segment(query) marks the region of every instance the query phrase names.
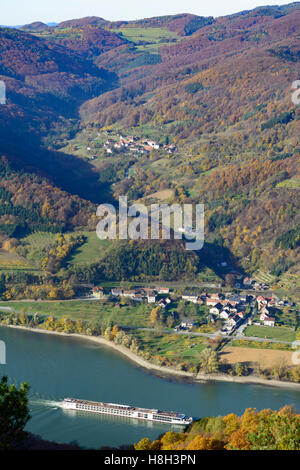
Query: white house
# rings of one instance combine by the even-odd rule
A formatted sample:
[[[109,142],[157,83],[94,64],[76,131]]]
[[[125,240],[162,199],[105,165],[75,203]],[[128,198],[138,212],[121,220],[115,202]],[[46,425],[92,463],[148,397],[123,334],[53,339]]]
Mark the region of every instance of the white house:
[[[148,292],[147,297],[148,303],[155,303],[156,301],[156,297],[154,292]]]
[[[128,297],[132,299],[134,298],[136,294],[134,290],[124,290],[123,295],[122,293],[123,297]]]
[[[209,312],[212,314],[219,315],[223,308],[223,306],[219,303],[217,303],[217,304],[210,308]]]
[[[121,296],[122,294],[123,296],[123,290],[119,288],[115,288],[111,290],[111,295],[117,297]]]
[[[269,326],[274,327],[275,325],[275,318],[273,317],[266,317],[264,321],[264,325],[267,326]]]
[[[169,294],[170,290],[169,288],[163,287],[159,287],[157,291],[159,295],[160,294]]]
[[[182,300],[183,300],[195,303],[196,304],[198,299],[198,295],[194,294],[183,294],[182,296]]]
[[[229,311],[225,310],[223,310],[220,314],[220,318],[225,319],[225,320],[229,319],[230,315],[231,315]]]
[[[194,321],[186,319],[187,320],[183,320],[181,323],[181,327],[184,328],[191,329],[194,325]]]

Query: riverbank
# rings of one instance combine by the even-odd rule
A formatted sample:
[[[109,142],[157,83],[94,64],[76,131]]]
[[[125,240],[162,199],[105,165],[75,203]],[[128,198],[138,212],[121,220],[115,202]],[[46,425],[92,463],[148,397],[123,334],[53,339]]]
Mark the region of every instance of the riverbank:
[[[240,377],[223,374],[194,374],[189,372],[177,370],[169,367],[155,365],[146,360],[124,347],[107,340],[103,337],[99,336],[90,336],[73,333],[68,334],[39,328],[35,328],[18,325],[8,325],[0,324],[0,326],[28,331],[36,333],[49,334],[68,337],[73,337],[93,342],[112,349],[125,356],[131,361],[149,372],[164,377],[169,377],[186,379],[190,381],[198,383],[209,382],[230,382],[246,384],[252,384],[284,388],[300,391],[300,383],[286,382],[272,379],[268,380],[253,375]]]

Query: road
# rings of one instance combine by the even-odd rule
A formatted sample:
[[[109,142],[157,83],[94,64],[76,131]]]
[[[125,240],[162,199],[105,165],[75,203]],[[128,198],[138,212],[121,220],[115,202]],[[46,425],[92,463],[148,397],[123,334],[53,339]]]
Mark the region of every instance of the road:
[[[212,334],[208,333],[193,332],[188,330],[182,330],[176,331],[168,329],[159,329],[143,327],[139,327],[119,325],[120,328],[126,330],[136,330],[154,332],[159,334],[163,333],[176,335],[183,335],[195,337],[204,337],[212,339],[219,337],[225,338],[230,340],[239,339],[260,342],[268,342],[272,343],[292,345],[294,343],[286,341],[267,338],[263,338],[248,336],[238,333],[238,330],[229,335],[224,336],[220,330],[213,333]],[[21,313],[16,310],[9,307],[0,307],[0,310],[12,313]],[[38,312],[25,312],[30,315],[34,315]],[[240,329],[242,325],[241,324]]]
[[[121,326],[120,324],[120,328],[128,330],[133,330],[148,331],[152,332],[161,333],[184,335],[196,337],[206,337],[211,339],[215,339],[218,337],[227,338],[232,340],[237,339],[241,339],[260,342],[266,342],[291,345],[292,342],[285,341],[268,338],[263,338],[247,336],[239,334],[231,335],[225,335],[227,336],[222,335],[221,331],[218,331],[212,334],[207,333],[193,332],[186,330],[182,330],[176,331],[164,329],[160,329],[141,327],[137,327]]]

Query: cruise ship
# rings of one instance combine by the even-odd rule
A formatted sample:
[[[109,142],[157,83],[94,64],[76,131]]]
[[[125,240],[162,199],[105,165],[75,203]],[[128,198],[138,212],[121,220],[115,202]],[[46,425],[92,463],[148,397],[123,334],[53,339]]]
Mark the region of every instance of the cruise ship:
[[[192,417],[187,417],[186,415],[174,412],[167,412],[154,409],[148,409],[135,407],[126,405],[89,401],[77,399],[67,398],[63,400],[63,407],[64,409],[81,411],[102,414],[145,420],[176,425],[188,425],[192,423],[193,419]]]

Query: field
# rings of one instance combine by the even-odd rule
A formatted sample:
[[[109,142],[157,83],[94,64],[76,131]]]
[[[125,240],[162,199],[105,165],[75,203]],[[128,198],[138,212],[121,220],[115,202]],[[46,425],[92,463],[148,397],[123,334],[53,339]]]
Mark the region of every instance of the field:
[[[261,271],[256,274],[255,274],[254,278],[259,282],[265,283],[269,285],[272,285],[275,281],[276,280],[275,276],[274,276],[269,273],[261,272]]]
[[[91,264],[95,262],[104,255],[105,251],[110,247],[111,243],[109,240],[100,240],[97,236],[95,232],[77,232],[87,237],[86,243],[74,250],[69,258],[68,257],[67,264],[70,265],[77,265],[79,266]]]
[[[165,190],[159,191],[148,196],[144,199],[155,199],[161,202],[164,201],[171,199],[174,197],[174,191],[169,189],[167,189]]]
[[[14,253],[10,253],[10,252],[3,249],[0,249],[0,269],[3,270],[29,270],[33,267],[22,257],[21,257]]]
[[[26,251],[26,260],[38,268],[40,268],[42,260],[44,257],[46,252],[54,242],[56,235],[51,233],[42,232],[38,232],[30,235],[22,239],[22,244]]]
[[[292,329],[283,328],[279,327],[273,327],[259,326],[251,325],[246,328],[245,333],[246,336],[254,336],[260,338],[265,338],[274,339],[278,340],[291,342],[295,340],[296,334]]]
[[[207,346],[207,342],[206,338],[192,337],[187,338],[185,335],[159,334],[150,332],[138,331],[133,334],[141,343],[145,351],[149,351],[153,355],[163,356],[171,360],[188,362],[195,365],[199,363],[199,357],[201,353]]]
[[[21,239],[21,244],[18,248],[23,256],[0,249],[0,270],[5,271],[13,270],[16,271],[25,271],[40,272],[42,260],[46,255],[54,241],[57,234],[38,232]],[[100,240],[97,236],[95,232],[80,232],[74,232],[79,235],[81,234],[86,237],[86,242],[81,246],[75,249],[65,261],[64,266],[80,266],[89,265],[95,262],[104,255],[105,251],[110,248],[110,241],[106,240]]]
[[[138,46],[137,49],[141,51],[155,51],[160,46],[167,44],[171,41],[172,42],[177,42],[178,36],[176,33],[163,28],[150,28],[128,27],[129,28],[113,29],[111,31],[116,33]]]
[[[300,175],[296,175],[291,178],[283,181],[277,184],[276,188],[284,188],[300,190]]]
[[[41,315],[47,316],[51,315],[57,318],[66,317],[75,320],[79,319],[94,322],[102,320],[109,322],[111,321],[121,326],[132,326],[143,327],[148,325],[149,317],[152,307],[143,303],[132,306],[122,306],[118,307],[109,302],[105,303],[99,300],[93,301],[50,301],[41,302],[37,301],[21,302],[1,302],[0,306],[5,308],[9,307],[18,312],[24,311],[25,313],[32,314],[37,313]]]
[[[234,364],[239,362],[248,364],[255,363],[259,363],[262,368],[266,368],[283,361],[288,365],[292,365],[292,352],[288,351],[280,351],[262,349],[248,348],[237,347],[229,346],[224,349],[221,353],[221,361],[230,364]]]

